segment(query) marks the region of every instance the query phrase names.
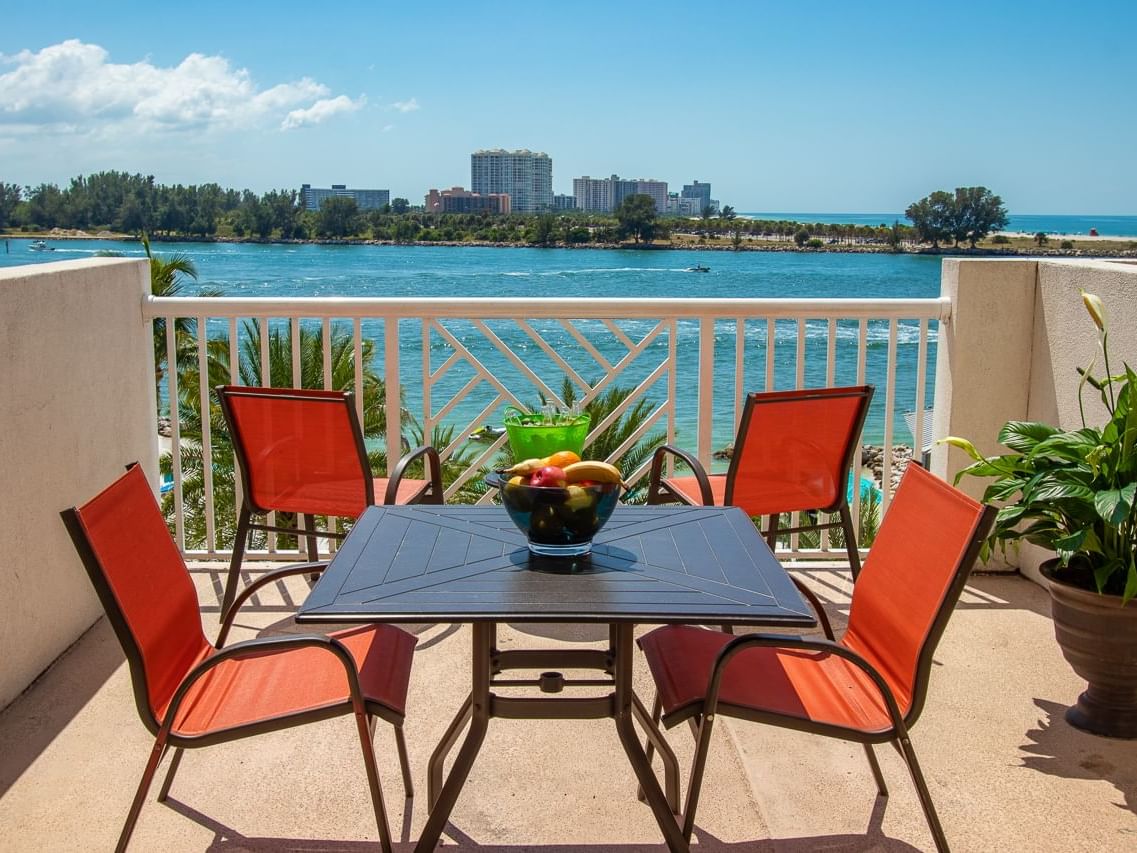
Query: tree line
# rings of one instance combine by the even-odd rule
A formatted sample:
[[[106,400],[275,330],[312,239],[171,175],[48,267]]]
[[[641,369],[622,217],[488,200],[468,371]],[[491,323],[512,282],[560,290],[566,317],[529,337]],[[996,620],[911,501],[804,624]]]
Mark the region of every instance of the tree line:
[[[545,246],[593,244],[608,245],[632,239],[638,244],[668,239],[674,234],[687,234],[702,239],[729,239],[737,249],[749,240],[792,241],[802,248],[830,245],[882,245],[898,250],[905,245],[975,242],[1006,226],[1007,214],[1000,198],[984,187],[961,187],[953,193],[938,190],[910,205],[905,213],[912,226],[898,222],[864,225],[739,218],[730,205],[717,212],[707,208],[698,220],[658,216],[648,195],[628,196],[612,214],[574,211],[535,214],[435,213],[412,207],[407,199],[397,198],[381,210],[360,210],[352,197],[328,198],[317,212],[303,209],[298,190],[280,189],[257,194],[249,190],[226,189],[215,183],[196,185],[161,185],[151,176],[107,171],[73,178],[65,188],[52,184],[25,187],[0,180],[0,229],[15,228],[34,231],[61,228],[151,235],[161,238],[209,239],[219,237],[266,239],[370,239],[400,243],[475,242]]]

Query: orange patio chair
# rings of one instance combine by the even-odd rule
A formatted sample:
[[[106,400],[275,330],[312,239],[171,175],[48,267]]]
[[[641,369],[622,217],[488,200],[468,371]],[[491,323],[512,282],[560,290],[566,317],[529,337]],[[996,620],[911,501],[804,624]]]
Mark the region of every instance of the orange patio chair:
[[[124,475],[82,507],[65,510],[61,515],[128,660],[138,713],[156,739],[116,848],[125,851],[160,761],[171,746],[175,751],[158,798],[165,801],[185,748],[202,747],[346,714],[355,715],[382,850],[391,851],[390,836],[373,749],[372,732],[376,717],[393,724],[407,797],[413,796],[402,726],[416,636],[389,625],[377,625],[330,634],[266,637],[224,646],[233,614],[254,591],[285,576],[322,570],[323,566],[302,565],[271,572],[246,588],[222,624],[215,647],[204,636],[194,586],[140,466],[132,465]]]
[[[696,458],[675,446],[665,445],[655,451],[650,472],[647,503],[652,504],[679,502],[694,505],[739,505],[751,517],[768,516],[765,538],[773,550],[779,534],[841,526],[854,580],[860,571],[860,558],[847,497],[847,485],[853,457],[873,393],[873,386],[862,386],[755,393],[747,395],[727,473],[707,475]],[[817,522],[779,529],[779,514],[797,511],[817,511]],[[663,462],[669,454],[679,458],[692,470],[692,476],[663,477]],[[821,515],[840,514],[840,522],[824,522]]]
[[[390,478],[373,478],[351,392],[218,385],[216,391],[230,433],[241,474],[243,493],[236,536],[221,608],[222,616],[232,607],[249,533],[254,530],[299,534],[297,529],[252,522],[252,516],[277,511],[303,516],[309,561],[318,560],[316,536],[343,539],[343,533],[316,530],[315,516],[356,518],[382,494],[384,504],[443,503],[440,457],[434,447],[420,446],[401,458]],[[428,480],[409,479],[403,476],[409,464],[422,457],[428,469]]]
[[[923,709],[934,652],[994,518],[995,508],[981,505],[913,463],[908,468],[871,549],[853,595],[847,629],[838,642],[816,596],[794,579],[817,613],[826,639],[764,634],[733,636],[694,626],[669,626],[654,630],[639,640],[658,690],[654,714],[669,728],[687,719],[695,722],[696,747],[684,812],[684,833],[691,838],[712,727],[719,714],[863,743],[880,794],[887,797],[887,789],[871,744],[888,742],[898,749],[911,775],[938,851],[949,849],[908,734]]]

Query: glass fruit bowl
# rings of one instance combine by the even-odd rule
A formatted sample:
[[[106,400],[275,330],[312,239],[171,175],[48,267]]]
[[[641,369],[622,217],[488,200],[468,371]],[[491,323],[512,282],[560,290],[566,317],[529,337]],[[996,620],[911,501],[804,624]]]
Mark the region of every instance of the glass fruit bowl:
[[[500,490],[502,502],[511,520],[527,537],[530,552],[543,556],[580,556],[590,553],[593,538],[610,517],[619,499],[622,484],[615,482],[584,485],[576,484],[560,487],[533,486],[509,482],[509,477],[501,472],[493,472],[484,479],[487,485]]]

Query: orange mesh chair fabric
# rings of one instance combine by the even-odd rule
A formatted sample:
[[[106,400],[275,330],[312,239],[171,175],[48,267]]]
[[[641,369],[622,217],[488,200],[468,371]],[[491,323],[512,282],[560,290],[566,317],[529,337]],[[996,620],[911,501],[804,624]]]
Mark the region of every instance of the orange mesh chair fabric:
[[[323,636],[292,635],[262,638],[219,648],[210,645],[204,635],[194,586],[140,466],[135,465],[86,505],[63,512],[64,519],[129,662],[139,714],[157,739],[117,849],[124,850],[157,766],[169,746],[178,748],[160,799],[164,799],[184,747],[203,746],[344,714],[356,713],[383,849],[391,849],[367,721],[375,715],[394,723],[406,785],[409,778],[401,729],[416,637],[390,625],[376,625]],[[221,630],[224,637],[232,619],[226,619]],[[276,580],[274,576],[259,580],[257,586]]]
[[[368,494],[367,481],[372,478],[365,454],[361,456],[362,437],[353,426],[349,404],[342,392],[224,386],[217,390],[228,409],[235,448],[243,458],[243,475],[247,478],[246,491],[255,512],[279,511],[356,518],[374,498]]]
[[[777,539],[779,514],[806,510],[840,514],[853,575],[859,574],[859,560],[854,541],[855,537],[846,497],[851,463],[873,393],[872,385],[748,394],[726,475],[706,475],[699,466],[696,476],[663,478],[662,461],[667,452],[679,455],[694,469],[699,462],[673,448],[661,448],[653,461],[648,503],[663,503],[673,499],[694,505],[710,501],[717,505],[740,506],[750,517],[769,516],[766,536],[772,547]],[[836,526],[821,520],[794,528],[782,528],[782,533]],[[710,496],[701,489],[705,482]]]
[[[103,584],[113,598],[106,610],[116,609],[134,652],[127,657],[136,667],[133,673],[137,696],[139,683],[143,686],[139,711],[152,729],[156,729],[164,711],[186,674],[214,650],[203,633],[196,591],[140,466],[135,466],[76,512],[85,538],[97,562]]]
[[[933,653],[993,519],[994,508],[985,507],[913,463],[903,477],[856,584],[847,628],[840,641],[769,635],[734,636],[692,626],[666,626],[648,634],[639,640],[658,690],[659,711],[668,727],[693,716],[705,721],[717,713],[868,743],[896,741],[919,789],[925,787],[910,746],[902,744],[923,708]],[[929,798],[923,804],[938,845],[942,835]],[[871,749],[868,753],[882,793],[886,791]]]
[[[285,532],[307,538],[309,561],[318,560],[316,536],[342,538],[336,531],[316,531],[315,516],[356,518],[377,500],[386,503],[442,502],[442,489],[439,456],[433,447],[420,447],[400,460],[390,478],[373,478],[351,394],[336,391],[228,386],[219,386],[216,390],[232,439],[242,477],[243,495],[233,553],[222,602],[222,614],[227,613],[235,597],[241,564],[250,530]],[[253,522],[251,516],[270,512],[290,513],[305,519],[305,531]],[[420,456],[429,468],[430,480],[401,477],[408,463]]]

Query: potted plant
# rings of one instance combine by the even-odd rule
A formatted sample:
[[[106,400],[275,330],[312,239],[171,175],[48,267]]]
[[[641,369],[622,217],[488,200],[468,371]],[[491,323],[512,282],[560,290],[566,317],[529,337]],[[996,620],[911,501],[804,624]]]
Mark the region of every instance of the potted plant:
[[[1137,375],[1127,364],[1117,375],[1111,371],[1108,348],[1108,328],[1104,307],[1098,296],[1082,292],[1083,302],[1099,332],[1100,351],[1087,369],[1077,368],[1081,429],[1064,430],[1043,423],[1008,421],[997,438],[1010,452],[985,458],[965,439],[951,437],[942,440],[967,452],[975,461],[957,474],[956,483],[964,474],[994,478],[983,499],[1002,504],[986,549],[1022,539],[1054,551],[1058,555],[1041,566],[1051,594],[1056,637],[1066,659],[1089,686],[1065,717],[1075,727],[1106,736],[1137,738],[1137,602],[1132,601],[1137,594],[1137,513],[1134,508],[1137,485],[1137,410],[1133,398]],[[1099,392],[1109,417],[1102,426],[1087,426],[1082,396],[1087,384]],[[1096,376],[1093,371],[1100,355],[1105,373]]]

